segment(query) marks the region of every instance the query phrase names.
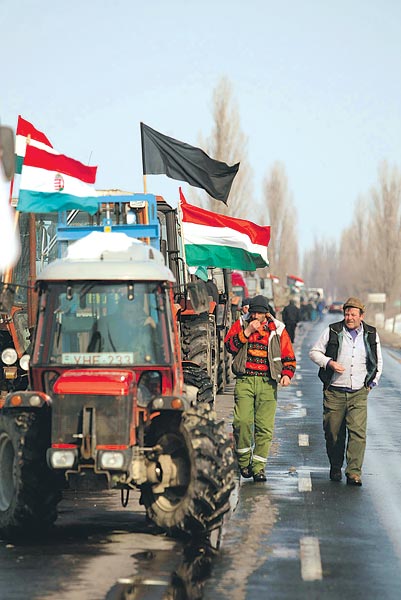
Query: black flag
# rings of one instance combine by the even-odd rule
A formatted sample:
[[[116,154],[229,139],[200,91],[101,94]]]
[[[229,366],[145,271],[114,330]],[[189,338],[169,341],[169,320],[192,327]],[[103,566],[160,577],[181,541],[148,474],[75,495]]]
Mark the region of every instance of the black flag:
[[[223,162],[212,159],[202,150],[162,134],[156,131],[143,123],[141,123],[143,175],[152,174],[164,174],[171,178],[186,182],[195,187],[199,187],[205,190],[210,196],[227,204],[229,193],[235,176],[239,168],[239,163],[230,166]]]

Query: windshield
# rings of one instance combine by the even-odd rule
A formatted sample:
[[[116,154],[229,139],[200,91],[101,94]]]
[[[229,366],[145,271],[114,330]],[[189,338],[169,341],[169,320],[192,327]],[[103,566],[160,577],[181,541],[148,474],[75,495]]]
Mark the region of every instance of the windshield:
[[[152,282],[130,284],[124,283],[79,282],[75,284],[50,283],[47,289],[41,294],[39,317],[33,360],[33,364],[69,365],[74,366],[121,365],[161,365],[170,363],[172,354],[171,347],[171,315],[167,308],[169,302],[167,293],[162,285]]]

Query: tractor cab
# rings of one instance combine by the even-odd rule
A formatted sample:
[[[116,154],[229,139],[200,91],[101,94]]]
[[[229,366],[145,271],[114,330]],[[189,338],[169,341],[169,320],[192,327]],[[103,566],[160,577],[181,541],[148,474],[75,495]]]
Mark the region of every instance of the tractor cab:
[[[37,284],[39,309],[30,365],[32,387],[51,395],[55,381],[64,373],[74,369],[96,370],[98,379],[102,370],[123,369],[132,373],[138,388],[146,398],[152,393],[182,394],[178,335],[175,324],[172,303],[173,274],[165,265],[161,254],[149,246],[119,233],[100,234],[94,233],[70,247],[72,254],[49,265],[41,274]],[[116,240],[127,245],[126,250],[114,251]]]

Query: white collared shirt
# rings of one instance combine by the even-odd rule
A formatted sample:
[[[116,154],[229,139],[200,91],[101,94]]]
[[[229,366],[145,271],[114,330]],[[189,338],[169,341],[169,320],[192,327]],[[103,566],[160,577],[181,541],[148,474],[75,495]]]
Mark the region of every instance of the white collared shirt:
[[[355,390],[361,389],[364,385],[367,372],[366,365],[366,350],[364,340],[363,326],[361,325],[357,330],[357,335],[355,341],[347,328],[343,327],[342,334],[343,332],[342,342],[336,362],[344,366],[346,370],[342,373],[334,373],[332,378],[330,384],[334,386],[348,388]],[[328,363],[332,358],[325,356],[331,328],[327,327],[310,351],[309,356],[319,367],[326,368]],[[377,350],[377,372],[373,382],[376,386],[381,376],[382,368],[382,356],[380,342],[378,334],[376,332]]]

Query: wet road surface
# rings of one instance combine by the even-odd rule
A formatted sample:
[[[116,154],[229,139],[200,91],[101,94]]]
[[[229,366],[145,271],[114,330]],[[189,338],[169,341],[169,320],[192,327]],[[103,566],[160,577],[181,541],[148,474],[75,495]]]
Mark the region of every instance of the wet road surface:
[[[294,385],[279,392],[275,442],[267,468],[268,480],[266,484],[257,484],[241,479],[238,505],[230,520],[229,533],[225,538],[222,550],[214,565],[212,577],[206,584],[204,598],[213,598],[214,591],[219,593],[214,597],[253,600],[262,598],[283,599],[336,599],[340,598],[397,599],[401,598],[401,437],[400,352],[384,348],[384,373],[379,387],[370,393],[368,415],[368,441],[364,467],[362,489],[346,486],[344,476],[341,483],[330,482],[322,426],[322,385],[317,377],[317,367],[308,359],[308,350],[319,335],[324,324],[302,325],[295,342],[298,366]],[[333,316],[327,316],[325,323],[334,322]]]
[[[342,597],[373,599],[399,599],[401,595],[401,433],[401,404],[400,400],[401,352],[384,348],[384,373],[380,386],[369,395],[368,438],[362,488],[354,488],[329,480],[322,428],[322,387],[317,377],[317,367],[308,359],[308,351],[325,324],[302,324],[295,341],[298,367],[293,385],[279,392],[275,437],[267,469],[268,483],[257,484],[240,478],[232,499],[233,511],[226,521],[221,549],[216,555],[199,542],[185,549],[180,542],[166,537],[146,522],[136,494],[125,509],[121,506],[119,493],[94,494],[78,500],[68,493],[60,506],[60,516],[51,535],[35,541],[10,544],[5,539],[0,542],[0,600],[86,600],[179,599],[190,598],[246,600],[275,599],[337,599]],[[231,431],[232,389],[217,399],[217,410]],[[328,315],[326,323],[336,320]]]

